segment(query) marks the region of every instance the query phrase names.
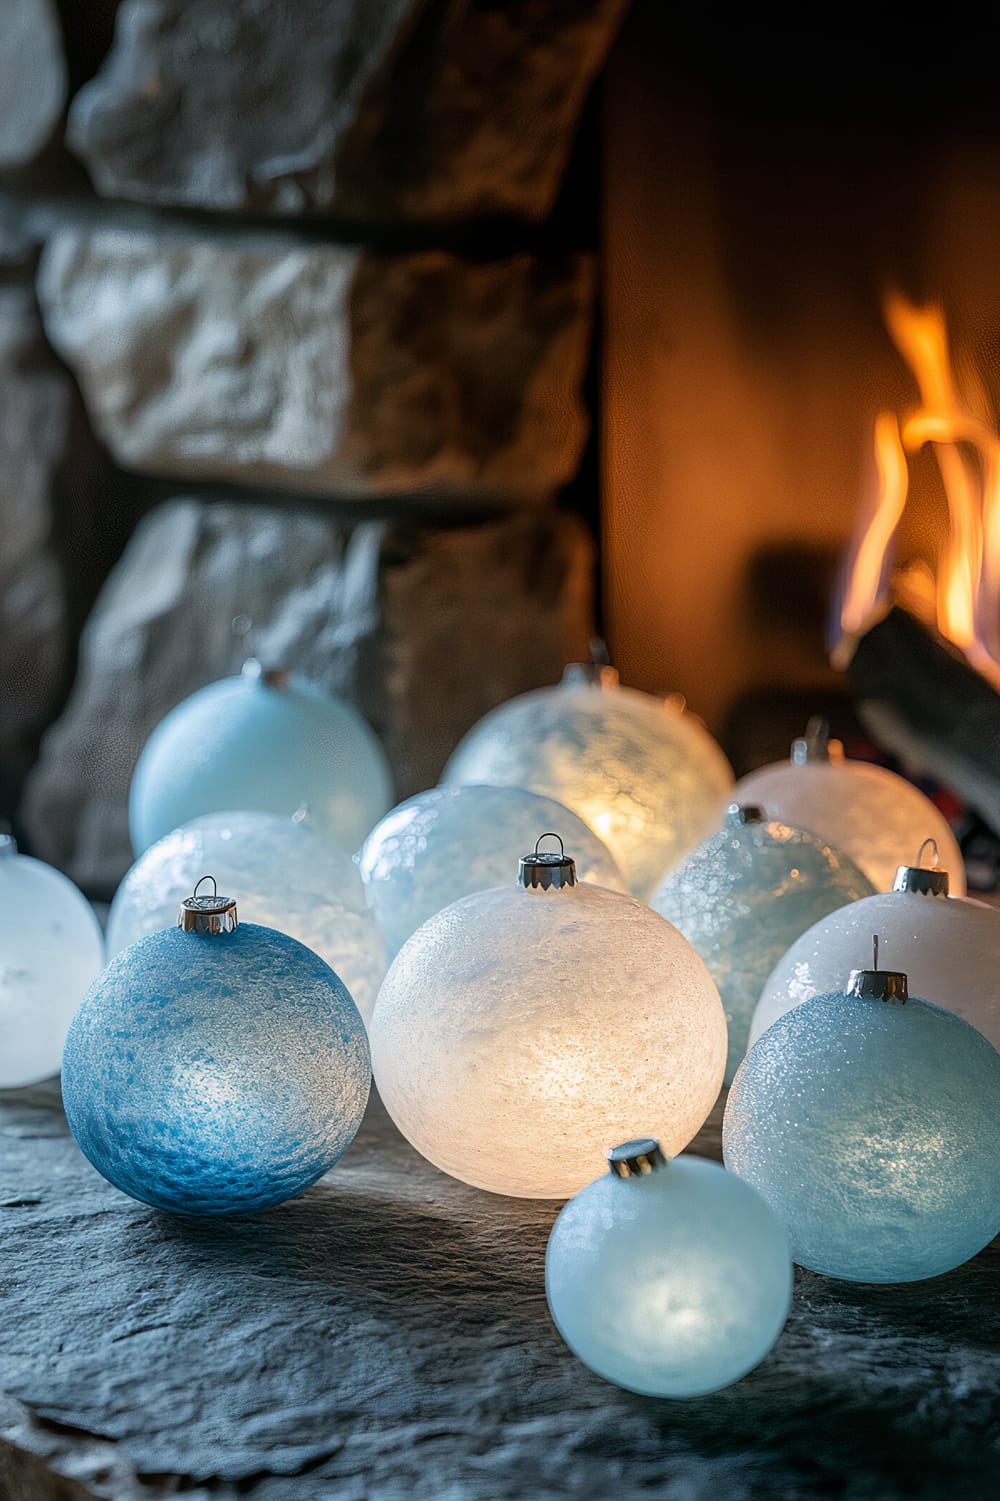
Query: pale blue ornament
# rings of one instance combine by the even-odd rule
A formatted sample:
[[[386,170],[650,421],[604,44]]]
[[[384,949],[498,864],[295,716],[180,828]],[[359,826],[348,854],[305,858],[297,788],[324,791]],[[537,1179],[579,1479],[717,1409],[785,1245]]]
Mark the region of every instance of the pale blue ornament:
[[[646,901],[663,872],[716,827],[719,803],[733,784],[733,772],[723,752],[704,725],[677,700],[621,686],[613,668],[574,664],[567,668],[561,684],[524,693],[498,706],[471,728],[450,757],[441,780],[446,785],[486,784],[523,787],[568,806],[593,829],[613,855],[632,893]]]
[[[851,902],[873,894],[875,888],[854,861],[811,832],[767,819],[759,807],[731,804],[722,830],[709,836],[666,875],[651,899],[651,906],[682,932],[707,963],[722,997],[728,1025],[728,1052],[725,1083],[730,1083],[746,1051],[752,1015],[764,981],[791,944],[818,919]]]
[[[906,998],[906,975],[874,969],[854,971],[847,991],[813,997],[779,1017],[751,1047],[729,1091],[724,1120],[723,1145],[725,1164],[766,1198],[789,1232],[794,1261],[814,1271],[856,1282],[899,1283],[939,1276],[975,1256],[1000,1230],[1000,1053],[967,1022],[921,998]]]
[[[570,1349],[597,1374],[628,1390],[655,1397],[686,1398],[709,1394],[732,1384],[759,1365],[777,1341],[788,1316],[792,1291],[792,1266],[786,1232],[765,1201],[748,1185],[716,1163],[690,1154],[666,1161],[653,1139],[628,1142],[608,1153],[611,1171],[585,1187],[563,1207],[552,1229],[546,1253],[546,1293],[553,1320]]]
[[[164,835],[204,813],[248,809],[291,816],[305,805],[313,828],[353,856],[371,827],[394,803],[393,779],[386,753],[371,727],[352,705],[304,679],[277,672],[264,672],[251,660],[240,675],[213,682],[182,701],[161,720],[147,740],[133,772],[129,797],[129,830],[136,856]]]
[[[460,897],[506,884],[525,849],[531,847],[541,829],[558,829],[564,841],[572,846],[579,879],[617,891],[628,889],[610,852],[584,821],[555,801],[519,788],[469,785],[432,788],[401,803],[373,828],[359,854],[360,874],[385,940],[390,960],[423,922]]]
[[[191,1216],[242,1213],[269,1208],[304,1191],[337,1163],[359,1129],[371,1088],[370,1057],[364,1023],[344,984],[321,958],[298,941],[269,928],[244,923],[229,931],[236,910],[226,899],[197,898],[183,904],[194,930],[168,929],[144,938],[119,953],[90,987],[70,1028],[63,1056],[62,1089],[68,1124],[84,1154],[101,1174],[126,1194],[163,1209]]]

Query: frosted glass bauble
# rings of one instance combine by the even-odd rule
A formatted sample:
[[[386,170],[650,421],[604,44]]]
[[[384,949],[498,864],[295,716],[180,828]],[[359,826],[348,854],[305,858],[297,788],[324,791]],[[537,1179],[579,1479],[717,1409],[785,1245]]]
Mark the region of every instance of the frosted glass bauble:
[[[716,987],[702,959],[673,926],[629,895],[582,883],[562,889],[524,889],[516,884],[464,897],[432,917],[401,947],[380,990],[370,1030],[376,1085],[389,1113],[410,1144],[444,1172],[478,1187],[504,1194],[540,1198],[565,1198],[586,1184],[608,1143],[628,1137],[639,1123],[651,1127],[671,1155],[681,1150],[701,1127],[719,1094],[726,1053],[725,1017]]]
[[[905,968],[914,991],[964,1018],[1000,1049],[1000,911],[969,898],[929,895],[893,890],[855,901],[814,924],[792,944],[765,979],[752,1019],[750,1035],[751,1044],[782,1014],[816,995],[834,991],[875,932],[886,956]]]
[[[621,686],[605,673],[604,686],[574,676],[570,668],[561,684],[520,695],[494,709],[467,733],[449,760],[441,780],[446,784],[490,784],[523,787],[554,799],[578,814],[604,841],[634,894],[646,900],[664,871],[715,827],[719,802],[733,784],[733,773],[720,747],[698,720],[671,700]]]
[[[82,997],[104,963],[104,935],[93,908],[76,886],[61,872],[36,858],[18,853],[11,837],[0,835],[0,1088],[22,1087],[55,1076],[59,1071],[66,1033]]]
[[[916,997],[903,1004],[841,993],[814,997],[781,1016],[751,1047],[730,1089],[724,1118],[723,1147],[725,1164],[766,1197],[789,1233],[794,1261],[819,1273],[859,1282],[904,1282],[938,1276],[976,1255],[1000,1230],[1000,1055],[982,1035],[954,1014]]]
[[[964,865],[958,842],[945,816],[917,786],[892,771],[870,763],[834,756],[829,759],[776,762],[753,771],[738,780],[728,801],[760,805],[769,817],[812,831],[858,864],[878,891],[890,888],[898,865],[929,837],[938,843],[942,864],[950,870],[952,890],[959,896],[965,893]]]
[[[762,1361],[780,1335],[791,1305],[792,1266],[786,1232],[767,1204],[753,1189],[718,1164],[695,1156],[683,1155],[626,1178],[611,1171],[587,1186],[563,1207],[553,1226],[546,1253],[546,1293],[553,1320],[571,1350],[596,1373],[624,1388],[650,1396],[680,1398],[709,1394],[737,1381]],[[651,1143],[631,1141],[611,1155],[642,1149],[648,1164]]]
[[[247,672],[209,684],[178,704],[156,726],[139,755],[129,790],[129,830],[134,853],[141,854],[159,838],[202,814],[240,808],[291,816],[305,805],[312,828],[353,855],[372,826],[394,803],[393,780],[386,754],[372,729],[353,706],[301,678]]]
[[[239,890],[241,918],[287,933],[319,954],[345,983],[366,1022],[370,1017],[387,964],[384,940],[368,904],[356,863],[350,856],[302,824],[277,814],[240,811],[204,815],[165,835],[141,855],[122,880],[111,904],[107,927],[107,951],[110,956],[144,936],[175,924],[178,906],[205,872],[211,872],[222,890]]]
[[[420,924],[457,898],[507,883],[522,853],[534,843],[540,829],[556,828],[573,848],[579,879],[617,890],[626,890],[623,877],[609,851],[584,821],[557,802],[521,788],[471,785],[432,788],[401,803],[374,827],[359,853],[360,872],[392,958]]]
[[[319,956],[289,936],[261,926],[242,924],[234,932],[209,935],[169,929],[141,939],[115,956],[88,991],[70,1028],[63,1057],[62,1092],[69,1126],[85,1156],[106,1179],[130,1196],[163,1209],[191,1215],[227,1214],[268,1208],[302,1192],[335,1165],[360,1127],[370,1088],[370,1058],[363,1021],[345,986]]]
[[[765,979],[792,942],[819,917],[873,892],[872,884],[854,862],[812,833],[775,821],[755,821],[761,813],[734,805],[727,814],[724,829],[708,837],[669,872],[652,897],[650,905],[683,933],[706,961],[720,992],[727,1018],[729,1043],[725,1082],[729,1084],[747,1048],[751,1017]]]

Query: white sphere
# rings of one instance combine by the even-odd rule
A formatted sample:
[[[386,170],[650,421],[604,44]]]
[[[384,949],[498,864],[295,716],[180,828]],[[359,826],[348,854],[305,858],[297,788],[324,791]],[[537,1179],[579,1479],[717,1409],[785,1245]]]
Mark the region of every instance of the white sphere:
[[[441,780],[445,784],[488,784],[523,787],[551,798],[573,810],[598,834],[617,862],[632,893],[646,900],[665,871],[714,829],[719,803],[732,787],[734,776],[723,751],[701,722],[674,701],[619,685],[610,668],[599,685],[568,668],[562,684],[525,693],[493,709],[468,732],[451,756]]]
[[[214,876],[221,894],[239,893],[239,911],[242,920],[286,933],[319,954],[345,984],[365,1021],[369,1020],[387,963],[384,943],[374,915],[369,909],[355,861],[325,838],[290,818],[256,811],[235,811],[200,816],[159,839],[133,864],[116,891],[108,917],[107,940],[109,957],[146,935],[175,925],[179,905],[204,875]]]
[[[104,965],[104,935],[93,908],[72,881],[54,867],[17,851],[12,840],[5,836],[0,841],[0,1088],[22,1087],[58,1075],[68,1029],[84,995]]]
[[[959,896],[965,893],[964,863],[956,838],[945,816],[917,786],[886,768],[849,758],[799,764],[790,760],[770,764],[739,778],[728,801],[760,805],[768,817],[811,831],[854,860],[878,890],[888,890],[900,864],[912,859],[927,838],[937,841],[942,865],[950,870],[952,890]]]
[[[467,896],[436,914],[409,939],[390,966],[377,1001],[370,1031],[376,1087],[390,1115],[410,1144],[444,1172],[477,1187],[512,1196],[564,1199],[584,1186],[607,1147],[644,1131],[658,1138],[667,1154],[676,1155],[699,1130],[720,1093],[727,1046],[725,1017],[718,991],[703,960],[671,924],[628,895],[582,883],[561,889],[525,889],[516,884]]]
[[[880,956],[892,968],[906,972],[913,991],[965,1019],[1000,1049],[1000,912],[984,903],[960,897],[926,895],[908,891],[891,891],[869,896],[846,905],[812,925],[792,945],[775,966],[763,986],[751,1022],[750,1045],[780,1017],[804,1001],[843,989],[852,969],[863,967],[871,950],[873,935],[878,935]]]
[[[359,854],[360,874],[392,959],[409,936],[434,914],[460,897],[505,884],[524,850],[532,846],[540,830],[556,829],[573,848],[579,879],[620,891],[628,889],[613,857],[590,827],[564,806],[522,788],[468,785],[431,788],[399,804],[373,828]]]

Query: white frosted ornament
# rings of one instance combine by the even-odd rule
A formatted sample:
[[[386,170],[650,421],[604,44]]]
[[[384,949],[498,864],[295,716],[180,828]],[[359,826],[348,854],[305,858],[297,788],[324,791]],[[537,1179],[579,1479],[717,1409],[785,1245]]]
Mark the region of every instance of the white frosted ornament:
[[[633,893],[646,900],[664,871],[715,827],[719,802],[733,785],[732,769],[720,747],[704,726],[677,701],[621,686],[615,669],[575,663],[567,668],[561,684],[524,693],[493,709],[468,732],[449,759],[442,778],[444,784],[489,784],[522,787],[554,799],[580,816],[606,844]]]
[[[777,962],[763,984],[750,1028],[750,1045],[781,1015],[816,995],[834,991],[873,931],[890,952],[904,955],[910,984],[917,993],[964,1018],[1000,1049],[1000,911],[974,899],[949,895],[949,871],[920,866],[921,853],[915,866],[899,866],[892,891],[879,893],[846,905],[809,927]]]
[[[551,799],[516,787],[462,785],[432,788],[399,804],[373,828],[359,854],[359,871],[391,957],[421,924],[457,898],[504,884],[524,849],[532,844],[538,829],[557,825],[574,850],[578,879],[616,890],[627,890],[615,860],[592,829],[579,817]]]
[[[655,1140],[634,1140],[607,1152],[611,1171],[585,1187],[563,1207],[553,1226],[546,1251],[546,1294],[553,1320],[572,1351],[596,1373],[624,1388],[654,1397],[683,1398],[708,1394],[738,1381],[764,1359],[784,1327],[792,1297],[792,1266],[787,1235],[775,1214],[754,1189],[716,1163],[690,1154],[667,1161]]]
[[[965,891],[964,865],[957,840],[945,816],[917,786],[886,768],[844,757],[842,743],[829,739],[827,723],[818,717],[810,721],[806,734],[793,742],[790,759],[754,770],[737,781],[730,801],[762,805],[770,817],[813,832],[856,862],[878,891],[890,888],[903,851],[917,848],[926,837],[935,839],[952,874],[952,889],[961,896]]]
[[[19,1088],[58,1075],[67,1031],[80,1001],[104,963],[104,934],[92,907],[70,878],[41,860],[19,853],[13,837],[0,833],[0,1088]]]
[[[178,907],[204,870],[211,870],[224,890],[241,890],[240,907],[245,921],[282,931],[318,953],[343,981],[367,1024],[387,965],[384,940],[366,898],[356,863],[350,856],[308,828],[308,822],[253,810],[206,814],[165,835],[142,854],[123,878],[111,903],[107,927],[107,950],[109,957],[144,936],[173,925]]]
[[[813,921],[847,903],[872,894],[875,888],[854,862],[811,832],[768,819],[759,807],[731,804],[723,830],[708,837],[670,871],[651,898],[651,906],[682,932],[706,961],[720,992],[727,1017],[729,1044],[725,1081],[729,1084],[747,1048],[751,1018],[764,980],[789,946]]]
[[[176,828],[205,813],[240,808],[292,816],[302,805],[308,806],[313,829],[353,855],[372,826],[393,804],[393,779],[387,756],[375,733],[351,703],[329,694],[317,684],[281,671],[266,671],[251,657],[240,674],[208,684],[175,706],[156,726],[141,751],[131,779],[128,809],[130,837],[136,856]]]
[[[640,1122],[650,1125],[670,1154],[678,1153],[698,1131],[719,1095],[726,1053],[725,1018],[718,992],[702,959],[674,927],[630,895],[576,882],[574,861],[564,854],[540,853],[522,856],[518,882],[463,898],[440,911],[412,935],[392,962],[377,1000],[370,1031],[375,1085],[395,1125],[421,1154],[450,1176],[495,1193],[534,1198],[566,1198],[591,1180],[594,1157]]]

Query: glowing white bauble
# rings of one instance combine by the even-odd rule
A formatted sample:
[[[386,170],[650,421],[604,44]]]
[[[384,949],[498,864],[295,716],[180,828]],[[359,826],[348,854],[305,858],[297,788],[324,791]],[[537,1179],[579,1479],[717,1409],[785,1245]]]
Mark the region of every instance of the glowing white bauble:
[[[209,814],[193,820],[157,841],[132,865],[115,894],[108,917],[107,940],[109,957],[147,934],[175,925],[178,907],[204,873],[211,872],[221,889],[240,891],[240,912],[247,922],[284,932],[320,955],[347,987],[364,1020],[368,1022],[387,963],[384,942],[373,913],[369,910],[359,872],[353,859],[324,838],[292,819],[251,810]]]
[[[854,901],[813,924],[791,946],[765,980],[751,1022],[750,1045],[781,1015],[815,996],[836,991],[858,953],[863,952],[873,933],[878,933],[881,950],[906,971],[914,991],[967,1020],[1000,1050],[1000,912],[984,903],[947,894],[946,873],[902,866],[897,878],[900,888]]]
[[[628,889],[611,854],[589,826],[562,805],[521,788],[471,785],[432,788],[401,803],[376,825],[366,840],[359,854],[360,873],[391,958],[418,927],[445,906],[463,896],[505,884],[522,853],[534,843],[539,829],[557,828],[573,848],[579,879],[615,890]]]
[[[0,834],[0,1088],[21,1087],[58,1075],[68,1028],[87,989],[104,966],[104,935],[93,908],[77,887],[62,872],[35,858],[18,853],[13,838]]]
[[[467,896],[433,916],[401,947],[380,990],[370,1031],[376,1087],[393,1121],[416,1149],[444,1172],[484,1190],[521,1197],[566,1198],[587,1183],[608,1144],[632,1136],[637,1125],[647,1125],[673,1156],[697,1133],[719,1095],[726,1054],[726,1024],[720,996],[702,959],[676,929],[632,896],[585,884],[507,886]],[[522,881],[571,882],[573,861],[563,856],[535,855],[522,858]]]
[[[568,667],[561,684],[521,694],[490,712],[467,733],[450,758],[441,781],[446,784],[488,784],[523,787],[549,797],[577,812],[606,844],[634,894],[646,900],[665,871],[715,827],[719,803],[733,786],[733,773],[723,751],[702,724],[679,703],[620,685],[615,670],[580,667]]]
[[[917,848],[927,837],[936,841],[956,895],[965,893],[965,873],[960,847],[946,818],[922,791],[902,776],[880,766],[844,758],[838,741],[826,741],[825,730],[813,722],[806,736],[793,743],[791,760],[763,766],[738,780],[727,802],[759,804],[769,817],[812,831],[854,860],[878,890],[888,890],[904,853]],[[723,810],[717,805],[716,826]]]
[[[553,1320],[572,1351],[597,1374],[629,1390],[658,1397],[681,1398],[708,1394],[736,1382],[762,1361],[782,1331],[791,1303],[792,1266],[787,1235],[774,1212],[754,1189],[713,1161],[684,1154],[667,1163],[654,1140],[627,1142],[608,1153],[612,1170],[587,1186],[563,1207],[552,1229],[546,1252],[546,1294]]]

